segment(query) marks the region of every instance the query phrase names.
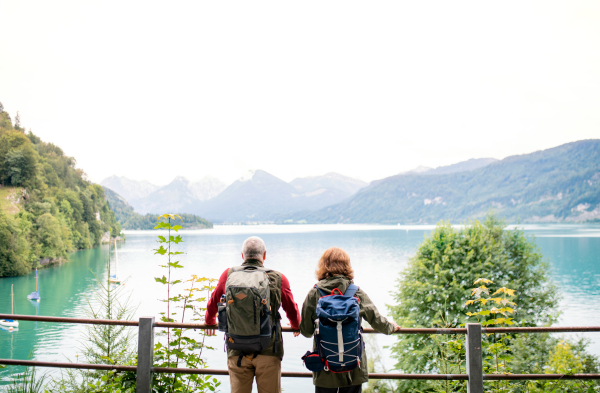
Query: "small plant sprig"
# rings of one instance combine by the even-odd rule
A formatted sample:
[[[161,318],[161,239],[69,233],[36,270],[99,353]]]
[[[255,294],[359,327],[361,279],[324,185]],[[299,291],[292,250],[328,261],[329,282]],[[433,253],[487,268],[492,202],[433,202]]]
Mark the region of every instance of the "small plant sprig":
[[[516,304],[509,299],[515,296],[515,290],[509,289],[505,287],[500,288],[490,296],[490,291],[485,285],[494,283],[490,280],[482,278],[475,280],[474,285],[481,284],[479,287],[472,289],[471,297],[475,297],[465,303],[465,306],[480,304],[485,307],[489,302],[500,307],[494,306],[488,309],[482,308],[476,312],[467,312],[468,317],[476,316],[482,326],[499,325],[504,324],[509,325],[513,325],[513,318],[508,317],[508,314],[514,314],[515,310]],[[486,320],[481,317],[487,317],[491,315],[495,318]],[[503,297],[491,297],[499,294]],[[504,317],[497,317],[496,314],[500,314]],[[489,297],[483,297],[484,294]]]
[[[160,312],[162,322],[174,322],[178,314],[175,309],[181,309],[180,323],[187,322],[202,321],[206,303],[217,280],[193,275],[191,279],[183,281],[172,277],[175,269],[180,269],[184,267],[179,261],[173,261],[171,258],[185,253],[172,249],[177,245],[183,242],[181,235],[173,236],[171,231],[178,232],[183,226],[171,224],[179,215],[165,214],[157,218],[166,220],[158,223],[155,229],[168,229],[167,237],[159,235],[157,241],[160,245],[159,249],[154,249],[155,253],[162,256],[167,256],[167,264],[159,265],[168,271],[161,277],[155,277],[155,281],[166,286],[167,298],[161,301],[167,304],[167,312]],[[198,340],[186,334],[194,329],[169,328],[157,335],[166,336],[166,343],[156,342],[154,351],[156,367],[162,367],[177,368],[181,363],[188,368],[208,368],[206,362],[201,358],[203,349],[214,349],[205,345],[205,334],[202,330],[202,339]],[[214,391],[220,384],[217,379],[207,375],[159,374],[154,376],[153,387],[153,392],[163,393],[182,392],[201,392]],[[172,294],[174,286],[183,283],[189,283],[189,287],[184,289],[182,293]]]
[[[483,278],[479,278],[474,283],[477,287],[472,289],[471,296],[473,299],[467,301],[464,306],[480,306],[476,312],[467,312],[467,316],[472,317],[476,317],[479,323],[483,326],[491,326],[514,325],[513,319],[510,315],[516,314],[516,303],[512,301],[516,291],[505,287],[500,288],[490,295],[490,290],[486,285],[493,284],[493,281]],[[512,359],[508,346],[509,337],[505,335],[487,334],[486,336],[492,336],[493,342],[484,341],[483,346],[484,353],[488,354],[484,359],[484,373],[505,374],[509,374],[508,362]],[[496,392],[510,392],[511,390],[507,381],[496,381]]]

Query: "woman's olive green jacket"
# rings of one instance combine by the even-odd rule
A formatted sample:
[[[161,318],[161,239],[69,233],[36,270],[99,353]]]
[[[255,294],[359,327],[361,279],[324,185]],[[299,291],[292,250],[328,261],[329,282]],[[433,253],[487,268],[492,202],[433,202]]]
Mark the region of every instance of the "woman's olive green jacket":
[[[334,373],[327,371],[313,372],[313,384],[320,387],[328,388],[349,387],[347,386],[358,385],[368,381],[368,365],[366,352],[363,347],[363,353],[359,368],[353,370],[345,373]],[[381,333],[390,335],[394,330],[395,326],[384,317],[380,315],[377,309],[365,292],[359,289],[355,296],[359,299],[360,313],[361,318],[366,321],[376,330]],[[315,331],[316,308],[320,293],[316,288],[312,288],[308,294],[302,306],[302,320],[300,326],[300,332],[307,337],[312,337]],[[333,289],[338,288],[343,294],[351,282],[348,278],[342,275],[335,276],[321,280],[316,285],[325,293],[330,294]],[[317,350],[313,340],[313,351]]]

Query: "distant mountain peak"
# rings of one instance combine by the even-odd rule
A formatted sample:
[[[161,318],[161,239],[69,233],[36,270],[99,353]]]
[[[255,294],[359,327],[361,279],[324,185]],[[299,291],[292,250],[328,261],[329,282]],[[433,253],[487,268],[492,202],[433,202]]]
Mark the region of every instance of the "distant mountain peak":
[[[433,168],[421,165],[420,165],[415,168],[411,170],[399,173],[402,174],[417,174],[426,172],[432,170]]]
[[[103,180],[100,184],[113,190],[118,194],[130,202],[135,199],[142,198],[148,195],[160,187],[153,184],[145,180],[140,181],[132,180],[123,176],[118,176],[114,175]]]
[[[182,176],[176,176],[171,182],[170,184],[178,183],[189,184],[190,182],[186,177]]]
[[[256,172],[256,170],[249,170],[237,180],[243,182],[247,181],[252,180]]]

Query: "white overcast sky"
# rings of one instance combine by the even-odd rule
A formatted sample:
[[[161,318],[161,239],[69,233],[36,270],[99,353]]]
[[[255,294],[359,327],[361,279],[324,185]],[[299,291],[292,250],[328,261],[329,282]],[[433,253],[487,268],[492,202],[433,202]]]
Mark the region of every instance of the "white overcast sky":
[[[263,169],[287,181],[297,177],[336,172],[370,181],[423,165],[434,167],[477,157],[501,158],[556,146],[571,141],[600,137],[600,1],[349,1],[174,1],[0,0],[0,100],[13,118],[19,110],[23,125],[44,139],[61,146],[96,183],[113,174],[166,185],[177,174],[195,180],[210,174],[230,183],[249,169]]]

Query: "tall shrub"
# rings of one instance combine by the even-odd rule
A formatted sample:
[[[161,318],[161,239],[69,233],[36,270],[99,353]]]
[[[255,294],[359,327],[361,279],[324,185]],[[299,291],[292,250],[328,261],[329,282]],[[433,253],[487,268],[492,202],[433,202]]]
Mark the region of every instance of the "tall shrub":
[[[395,305],[390,307],[393,318],[403,327],[454,327],[466,322],[465,304],[469,297],[468,289],[478,278],[486,277],[503,287],[520,289],[513,301],[519,304],[520,312],[513,318],[517,326],[548,325],[556,314],[558,298],[556,288],[550,280],[548,265],[544,261],[533,240],[517,229],[505,230],[505,224],[490,214],[484,222],[472,221],[457,229],[446,223],[442,223],[424,240],[400,277],[395,295]],[[393,349],[397,369],[408,373],[437,371],[435,357],[439,351],[430,337],[417,335],[399,335]],[[406,388],[420,384],[408,381],[400,384]]]

